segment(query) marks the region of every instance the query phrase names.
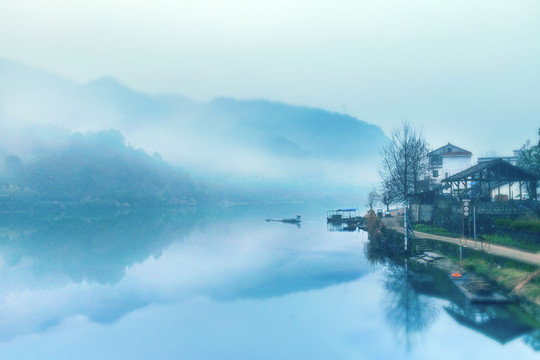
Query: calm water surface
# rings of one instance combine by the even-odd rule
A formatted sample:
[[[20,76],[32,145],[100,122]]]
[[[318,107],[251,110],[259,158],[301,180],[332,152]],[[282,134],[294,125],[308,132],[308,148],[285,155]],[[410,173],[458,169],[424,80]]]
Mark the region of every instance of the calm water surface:
[[[364,254],[365,233],[328,231],[325,219],[325,209],[298,204],[285,206],[236,207],[193,213],[175,213],[159,211],[121,213],[35,214],[0,214],[0,353],[4,359],[431,359],[538,359],[540,355],[540,332],[537,323],[516,306],[476,307],[466,303],[442,273],[368,260]],[[264,221],[269,218],[293,217],[300,212],[306,221],[300,226]]]

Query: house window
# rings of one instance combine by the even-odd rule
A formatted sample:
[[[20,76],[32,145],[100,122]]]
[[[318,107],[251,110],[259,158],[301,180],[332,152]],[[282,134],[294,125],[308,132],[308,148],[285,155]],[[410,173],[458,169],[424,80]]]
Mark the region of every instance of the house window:
[[[439,175],[439,171],[437,170],[433,170],[432,175],[432,177],[437,178]]]
[[[447,148],[447,152],[449,153],[452,152],[452,148],[448,147],[450,148]]]
[[[445,172],[445,178],[448,178],[449,177],[449,173],[447,172]]]

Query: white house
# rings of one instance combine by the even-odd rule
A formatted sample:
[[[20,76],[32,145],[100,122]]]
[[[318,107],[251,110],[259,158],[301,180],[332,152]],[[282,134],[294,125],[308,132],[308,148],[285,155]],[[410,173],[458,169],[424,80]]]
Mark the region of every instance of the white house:
[[[448,144],[429,153],[429,159],[431,176],[434,181],[440,182],[444,179],[472,166],[472,153],[449,143]]]

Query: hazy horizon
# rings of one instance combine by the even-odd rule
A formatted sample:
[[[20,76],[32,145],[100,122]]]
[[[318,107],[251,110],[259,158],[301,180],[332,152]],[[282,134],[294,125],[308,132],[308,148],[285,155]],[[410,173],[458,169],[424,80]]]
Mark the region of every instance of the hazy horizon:
[[[409,1],[356,2],[340,1],[250,1],[236,0],[225,3],[214,1],[147,1],[42,2],[31,0],[6,0],[0,6],[0,31],[5,34],[0,43],[0,56],[54,72],[83,83],[109,75],[133,89],[146,93],[175,93],[202,102],[223,96],[241,99],[264,99],[347,114],[382,128],[386,134],[405,118],[421,128],[432,147],[436,148],[450,142],[472,151],[475,156],[492,154],[509,155],[529,140],[535,143],[540,120],[538,63],[540,59],[540,44],[536,40],[540,34],[540,4],[534,1],[455,1],[451,2]]]

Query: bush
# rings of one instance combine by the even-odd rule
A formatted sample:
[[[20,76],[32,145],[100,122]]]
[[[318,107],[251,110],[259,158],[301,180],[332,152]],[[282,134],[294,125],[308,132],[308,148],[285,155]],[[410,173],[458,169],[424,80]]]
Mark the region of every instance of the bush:
[[[502,229],[510,229],[516,231],[524,231],[540,233],[540,219],[521,219],[513,221],[510,219],[504,218],[500,218],[495,221],[495,225]]]
[[[428,233],[441,234],[449,234],[449,232],[447,229],[443,228],[436,227],[423,224],[416,224],[413,229],[416,231]]]
[[[495,220],[495,224],[497,227],[504,228],[511,228],[512,220],[510,219],[504,218],[500,218]]]
[[[512,229],[516,230],[517,231],[527,231],[540,233],[540,219],[530,219],[526,220],[518,220],[514,221],[511,225]]]

